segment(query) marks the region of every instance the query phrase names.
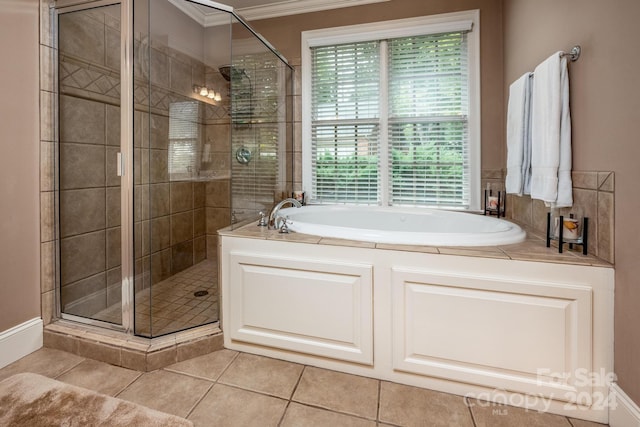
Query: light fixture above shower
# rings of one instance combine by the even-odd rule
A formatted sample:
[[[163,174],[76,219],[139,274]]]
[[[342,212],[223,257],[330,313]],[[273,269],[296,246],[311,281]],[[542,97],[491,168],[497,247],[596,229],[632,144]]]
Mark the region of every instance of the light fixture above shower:
[[[214,90],[205,86],[200,86],[194,85],[193,88],[193,92],[203,97],[206,97],[217,102],[219,102],[222,100],[221,93]]]

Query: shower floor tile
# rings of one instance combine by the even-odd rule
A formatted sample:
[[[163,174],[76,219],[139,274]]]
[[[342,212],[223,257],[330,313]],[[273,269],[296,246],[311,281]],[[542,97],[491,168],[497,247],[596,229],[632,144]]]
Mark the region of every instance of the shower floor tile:
[[[219,317],[218,302],[218,275],[216,262],[208,259],[201,262],[141,291],[137,292],[135,296],[135,333],[139,335],[156,337],[162,335],[217,321]],[[121,317],[121,304],[117,303],[96,314],[95,318],[108,322],[119,324]]]

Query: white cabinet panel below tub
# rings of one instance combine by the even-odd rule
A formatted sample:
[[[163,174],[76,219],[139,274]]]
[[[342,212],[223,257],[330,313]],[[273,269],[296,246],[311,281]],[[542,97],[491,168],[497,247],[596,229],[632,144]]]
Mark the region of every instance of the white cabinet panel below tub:
[[[591,311],[591,288],[549,283],[528,283],[515,280],[475,277],[460,277],[456,274],[444,275],[412,270],[394,269],[392,275],[394,318],[394,368],[403,371],[479,384],[521,392],[542,393],[559,399],[565,391],[569,397],[578,392],[591,392],[590,386],[572,384],[573,378],[559,381],[550,374],[574,373],[579,368],[591,369]]]
[[[373,361],[372,265],[318,262],[313,260],[295,259],[234,252],[230,257],[230,275],[233,286],[228,290],[230,299],[229,325],[225,326],[225,333],[230,333],[231,339],[267,346],[371,365]]]

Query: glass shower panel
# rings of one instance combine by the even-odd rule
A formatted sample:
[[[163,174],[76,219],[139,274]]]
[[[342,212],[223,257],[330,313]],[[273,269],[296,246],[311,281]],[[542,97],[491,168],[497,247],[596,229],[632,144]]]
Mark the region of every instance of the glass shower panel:
[[[218,69],[230,61],[230,14],[187,1],[154,0],[137,2],[135,7],[134,32],[137,38],[134,51],[135,111],[134,125],[139,129],[134,133],[141,141],[134,151],[136,185],[134,191],[135,230],[135,334],[154,337],[213,322],[218,321],[217,242],[216,230],[230,224],[229,169],[229,84]]]
[[[260,210],[267,213],[275,203],[291,194],[293,184],[291,179],[293,154],[292,69],[237,19],[233,29],[232,47],[233,59],[228,73],[231,84],[231,102],[232,178],[231,182],[232,206],[232,221],[237,224],[256,219]]]
[[[60,300],[62,313],[122,325],[121,219],[120,178],[116,172],[116,158],[121,146],[120,129],[120,4],[64,13],[58,15],[59,79],[59,151],[58,210],[60,246]]]

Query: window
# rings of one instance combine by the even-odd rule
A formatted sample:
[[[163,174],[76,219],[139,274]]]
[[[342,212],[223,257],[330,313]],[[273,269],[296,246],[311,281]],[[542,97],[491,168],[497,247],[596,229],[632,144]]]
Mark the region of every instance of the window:
[[[200,125],[198,124],[199,112],[199,103],[196,101],[187,101],[183,102],[174,102],[169,105],[169,142],[168,165],[169,176],[171,181],[177,181],[190,180],[198,176],[199,155]]]
[[[312,203],[338,203],[479,209],[479,89],[477,11],[382,23],[303,32],[303,186]]]

